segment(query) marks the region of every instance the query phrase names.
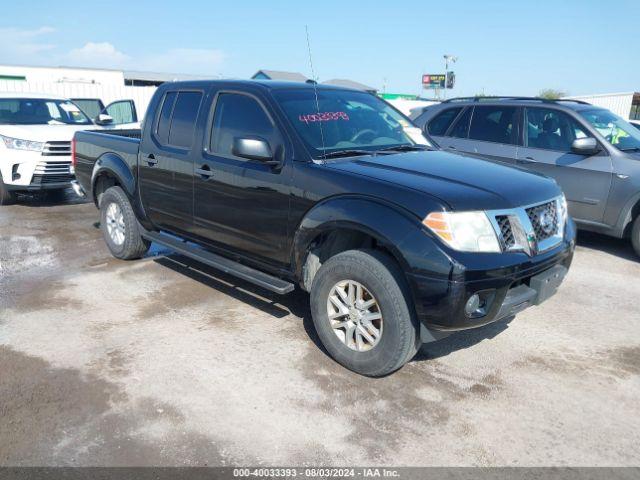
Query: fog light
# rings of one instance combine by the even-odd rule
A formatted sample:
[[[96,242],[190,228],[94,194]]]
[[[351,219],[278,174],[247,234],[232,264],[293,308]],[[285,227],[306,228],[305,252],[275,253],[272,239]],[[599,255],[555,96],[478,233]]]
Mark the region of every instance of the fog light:
[[[473,294],[468,300],[465,306],[465,312],[468,316],[472,316],[477,315],[478,311],[480,308],[480,298],[478,294]]]

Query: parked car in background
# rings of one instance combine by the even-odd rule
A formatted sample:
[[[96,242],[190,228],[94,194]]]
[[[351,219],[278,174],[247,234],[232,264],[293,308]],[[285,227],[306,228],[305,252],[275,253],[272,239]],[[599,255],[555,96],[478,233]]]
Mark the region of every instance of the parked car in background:
[[[560,189],[550,178],[432,149],[406,129],[410,120],[385,102],[369,93],[335,87],[272,81],[203,81],[165,83],[154,93],[141,131],[78,132],[74,139],[77,182],[99,208],[104,239],[114,257],[130,260],[144,255],[152,241],[281,295],[297,286],[310,293],[311,314],[321,342],[338,362],[359,373],[377,377],[394,371],[413,357],[422,342],[434,341],[453,332],[478,327],[513,315],[554,295],[565,275],[573,257],[575,231]]]
[[[640,255],[640,130],[608,110],[581,101],[571,100],[552,101],[535,98],[501,97],[481,97],[452,99],[427,108],[414,121],[432,140],[445,150],[462,153],[487,160],[519,166],[554,178],[562,188],[567,198],[570,213],[580,228],[622,238],[630,238],[636,252]]]
[[[76,131],[96,127],[89,118],[70,100],[56,96],[19,93],[0,93],[0,205],[12,202],[15,192],[40,190],[59,191],[68,187],[74,176],[71,167],[71,141]]]
[[[71,100],[90,118],[93,120],[96,125],[99,125],[106,129],[131,129],[140,128],[137,112],[134,101],[129,99],[114,101],[105,107],[101,99],[95,98],[72,98]]]

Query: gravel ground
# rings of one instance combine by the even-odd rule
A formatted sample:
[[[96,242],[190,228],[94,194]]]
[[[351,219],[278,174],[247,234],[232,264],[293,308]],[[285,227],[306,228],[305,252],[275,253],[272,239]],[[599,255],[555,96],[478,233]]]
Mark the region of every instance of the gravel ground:
[[[63,205],[32,197],[23,198],[18,206],[0,207],[0,465],[307,465],[624,466],[640,464],[640,263],[627,243],[597,235],[581,234],[573,266],[558,294],[542,306],[526,310],[513,320],[469,331],[423,347],[416,359],[394,375],[377,380],[356,376],[333,362],[319,345],[310,318],[307,295],[298,291],[282,298],[157,249],[144,261],[124,262],[112,259],[102,241],[95,207],[69,196]]]

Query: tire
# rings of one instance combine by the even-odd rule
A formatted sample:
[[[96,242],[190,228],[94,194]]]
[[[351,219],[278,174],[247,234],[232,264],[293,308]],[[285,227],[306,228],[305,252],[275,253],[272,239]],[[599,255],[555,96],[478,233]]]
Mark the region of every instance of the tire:
[[[3,181],[1,173],[0,176],[0,205],[8,205],[14,203],[14,193],[7,189],[7,188]]]
[[[125,260],[137,259],[142,257],[149,250],[150,242],[142,238],[136,217],[127,196],[119,186],[108,188],[101,198],[100,205],[101,229],[107,246],[114,257]]]
[[[312,317],[318,336],[330,355],[339,363],[350,370],[366,376],[377,377],[389,374],[399,369],[414,356],[419,347],[419,327],[404,275],[394,260],[386,254],[371,250],[349,250],[336,255],[325,262],[316,274],[311,287],[310,297]],[[340,296],[334,287],[348,295],[348,286],[343,281],[359,283],[364,289],[363,298],[369,302],[372,298],[378,305],[365,312],[365,316],[381,314],[381,320],[374,325],[379,332],[377,343],[373,344],[360,334],[362,350],[358,348],[357,335],[347,335],[347,328],[354,329],[353,322],[365,322],[364,317],[358,318],[358,309],[352,309],[350,314],[345,316],[332,300]],[[359,333],[361,326],[376,340],[371,331],[360,323],[354,332]],[[333,328],[348,320],[345,327]],[[330,312],[339,318],[329,319]]]
[[[631,233],[631,241],[634,249],[637,255],[640,256],[640,214],[635,219],[633,225]]]

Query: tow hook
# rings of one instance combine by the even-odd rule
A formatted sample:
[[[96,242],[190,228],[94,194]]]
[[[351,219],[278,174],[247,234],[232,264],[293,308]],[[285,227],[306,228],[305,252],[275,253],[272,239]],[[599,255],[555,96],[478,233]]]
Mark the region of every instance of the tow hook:
[[[76,180],[72,180],[74,181],[71,181],[71,185],[74,191],[79,197],[84,198],[86,195],[83,189],[80,185]]]

